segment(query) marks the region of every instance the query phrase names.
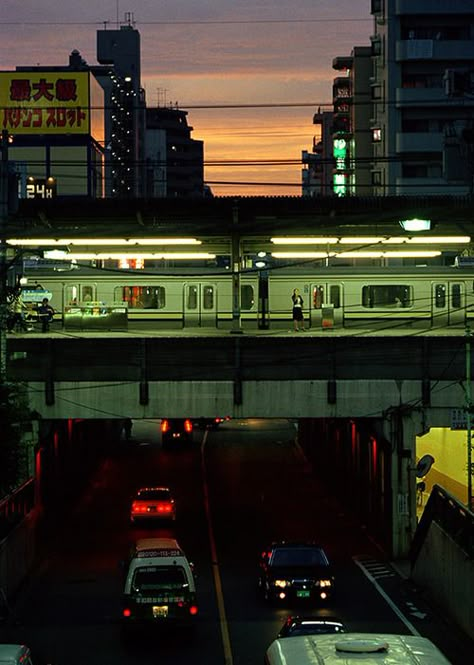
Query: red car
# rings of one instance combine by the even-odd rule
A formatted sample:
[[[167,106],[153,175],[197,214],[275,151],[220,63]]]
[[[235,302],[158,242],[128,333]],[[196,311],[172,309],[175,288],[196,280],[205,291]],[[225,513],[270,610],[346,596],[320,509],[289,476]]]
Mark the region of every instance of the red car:
[[[176,521],[176,504],[168,487],[147,487],[139,489],[132,501],[130,513],[130,519],[131,523],[148,520],[157,521]]]

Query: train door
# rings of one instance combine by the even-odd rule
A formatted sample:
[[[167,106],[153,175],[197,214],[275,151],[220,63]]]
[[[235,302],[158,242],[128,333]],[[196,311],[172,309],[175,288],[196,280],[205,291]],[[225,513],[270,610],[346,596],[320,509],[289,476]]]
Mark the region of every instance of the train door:
[[[88,303],[97,301],[97,287],[96,283],[89,283],[87,284],[78,283],[74,284],[66,284],[64,290],[64,306],[79,305],[83,305]]]
[[[217,327],[217,288],[215,284],[203,282],[189,282],[184,284],[183,323],[184,327]]]
[[[342,325],[343,321],[343,283],[333,283],[319,282],[311,284],[310,299],[310,313],[311,327],[317,327],[322,325],[322,307],[329,304],[333,306],[334,318],[334,325]]]
[[[464,284],[460,282],[432,282],[432,311],[433,325],[439,327],[451,325],[463,325],[465,321],[466,305],[466,297]]]

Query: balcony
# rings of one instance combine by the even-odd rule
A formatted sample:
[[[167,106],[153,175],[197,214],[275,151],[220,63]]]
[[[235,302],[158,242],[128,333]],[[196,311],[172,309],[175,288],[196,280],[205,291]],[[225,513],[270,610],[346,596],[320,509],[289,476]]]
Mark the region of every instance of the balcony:
[[[397,62],[416,60],[446,61],[452,63],[457,61],[474,60],[474,41],[456,40],[410,39],[412,40],[400,40],[396,41],[395,58]]]
[[[449,13],[450,14],[466,15],[472,13],[472,8],[468,7],[466,0],[449,0],[449,8],[448,10],[446,0],[429,0],[429,3],[424,0],[396,0],[395,11],[395,15],[428,15],[426,14],[436,15]]]
[[[438,132],[434,133],[422,132],[398,132],[396,135],[396,139],[395,148],[397,153],[411,152],[417,152],[421,153],[428,152],[442,152],[444,148],[444,142],[445,138],[443,133]]]
[[[395,94],[395,101],[397,109],[404,106],[417,107],[428,107],[453,106],[453,99],[447,97],[444,88],[441,87],[437,88],[397,88]]]

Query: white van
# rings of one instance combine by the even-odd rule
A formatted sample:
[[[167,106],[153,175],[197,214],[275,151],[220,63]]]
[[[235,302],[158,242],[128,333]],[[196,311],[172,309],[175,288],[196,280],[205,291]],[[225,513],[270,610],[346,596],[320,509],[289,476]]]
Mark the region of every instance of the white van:
[[[33,665],[30,649],[26,645],[10,644],[0,644],[0,665]]]
[[[410,635],[366,633],[345,633],[343,634],[328,634],[277,639],[270,645],[266,652],[264,661],[265,665],[339,665],[352,665],[406,665],[416,663],[424,663],[431,665],[451,665],[442,653],[429,639]]]
[[[180,622],[193,625],[198,612],[195,583],[192,567],[183,551],[175,539],[167,538],[149,538],[138,540],[135,546],[128,566],[123,595],[122,617],[124,626],[160,624],[171,622]]]

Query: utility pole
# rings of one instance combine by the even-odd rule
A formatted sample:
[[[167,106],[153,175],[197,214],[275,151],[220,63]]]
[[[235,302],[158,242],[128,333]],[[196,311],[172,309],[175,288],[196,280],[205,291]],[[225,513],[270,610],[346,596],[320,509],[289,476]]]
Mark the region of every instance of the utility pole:
[[[6,334],[8,310],[7,291],[7,246],[6,239],[9,208],[8,156],[8,152],[9,136],[8,131],[3,130],[1,136],[0,187],[0,385],[5,386],[7,378],[6,341]]]

